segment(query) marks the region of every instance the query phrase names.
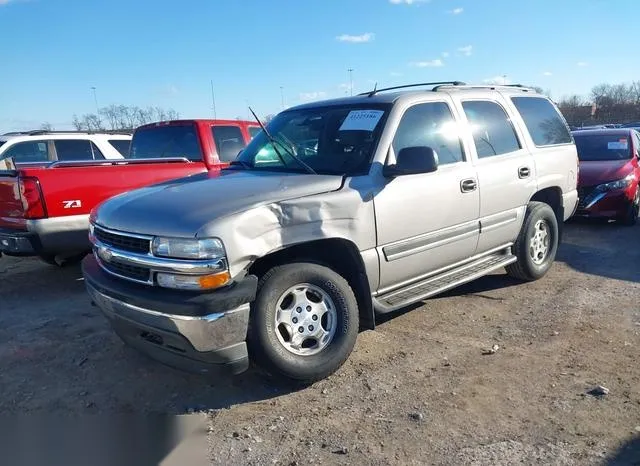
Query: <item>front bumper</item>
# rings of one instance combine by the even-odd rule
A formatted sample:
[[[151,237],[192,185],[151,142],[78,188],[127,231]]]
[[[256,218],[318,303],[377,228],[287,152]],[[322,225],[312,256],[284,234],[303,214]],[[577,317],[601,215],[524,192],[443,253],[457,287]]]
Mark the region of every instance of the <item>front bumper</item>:
[[[86,256],[82,265],[85,284],[93,302],[99,307],[110,322],[114,330],[126,343],[156,360],[182,370],[204,374],[217,372],[222,369],[237,375],[248,368],[249,359],[245,340],[249,321],[249,303],[254,299],[257,286],[257,277],[250,276],[230,287],[207,293],[177,291],[139,285],[115,278],[102,270],[93,256]]]
[[[575,214],[576,217],[597,218],[607,218],[612,219],[624,216],[633,200],[633,195],[628,193],[626,189],[624,190],[619,190],[603,192],[594,192],[582,199]]]

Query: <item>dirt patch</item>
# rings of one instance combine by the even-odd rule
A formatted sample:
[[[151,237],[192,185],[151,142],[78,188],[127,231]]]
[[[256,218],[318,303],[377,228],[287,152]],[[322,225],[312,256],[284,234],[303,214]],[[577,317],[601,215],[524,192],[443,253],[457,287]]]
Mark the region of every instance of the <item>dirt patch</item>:
[[[570,223],[556,263],[544,280],[522,285],[500,273],[482,279],[378,322],[378,329],[361,333],[352,357],[337,374],[306,389],[295,391],[277,385],[254,369],[236,378],[205,379],[165,367],[124,346],[86,296],[79,268],[56,269],[32,259],[0,258],[0,356],[2,363],[0,409],[3,413],[39,412],[61,414],[148,412],[208,416],[210,459],[213,464],[387,464],[486,465],[539,464],[560,465],[632,464],[640,462],[640,371],[637,354],[640,347],[640,227]],[[601,384],[610,392],[596,397],[586,393]]]

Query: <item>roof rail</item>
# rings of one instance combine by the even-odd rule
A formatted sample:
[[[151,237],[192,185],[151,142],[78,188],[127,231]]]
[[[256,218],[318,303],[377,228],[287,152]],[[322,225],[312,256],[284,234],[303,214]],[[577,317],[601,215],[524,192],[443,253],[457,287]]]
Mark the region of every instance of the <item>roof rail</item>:
[[[371,97],[380,92],[392,90],[408,88],[415,87],[429,86],[452,85],[465,85],[466,83],[459,81],[444,81],[442,82],[432,82],[411,84],[396,86],[385,88],[379,89],[375,88],[374,90],[358,94],[360,96],[366,96]]]
[[[475,89],[490,89],[494,90],[500,88],[517,88],[525,92],[535,91],[532,87],[528,87],[521,84],[462,84],[457,85],[464,88]],[[449,84],[444,84],[433,89],[435,91],[442,87],[447,87]]]
[[[53,134],[114,134],[131,135],[133,132],[133,130],[43,130],[39,129],[37,130],[32,130],[23,132],[18,134],[36,135]]]

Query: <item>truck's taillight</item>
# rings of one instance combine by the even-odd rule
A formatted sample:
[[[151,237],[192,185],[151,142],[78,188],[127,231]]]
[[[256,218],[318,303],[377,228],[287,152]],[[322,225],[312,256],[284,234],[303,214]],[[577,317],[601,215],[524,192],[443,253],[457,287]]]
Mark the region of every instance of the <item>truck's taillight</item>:
[[[35,178],[27,177],[19,178],[20,195],[23,207],[25,219],[38,219],[47,217],[46,208],[40,187],[39,181]]]

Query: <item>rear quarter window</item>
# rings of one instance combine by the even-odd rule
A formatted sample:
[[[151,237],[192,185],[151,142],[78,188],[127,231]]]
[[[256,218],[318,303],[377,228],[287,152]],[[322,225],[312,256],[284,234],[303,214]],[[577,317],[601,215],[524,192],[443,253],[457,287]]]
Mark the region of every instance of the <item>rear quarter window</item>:
[[[568,128],[565,122],[557,110],[551,102],[545,98],[537,97],[512,97],[511,99],[521,116],[530,134],[535,145],[538,147],[572,143],[572,138]]]
[[[124,157],[126,157],[129,155],[130,145],[131,144],[130,140],[111,139],[107,141]]]

